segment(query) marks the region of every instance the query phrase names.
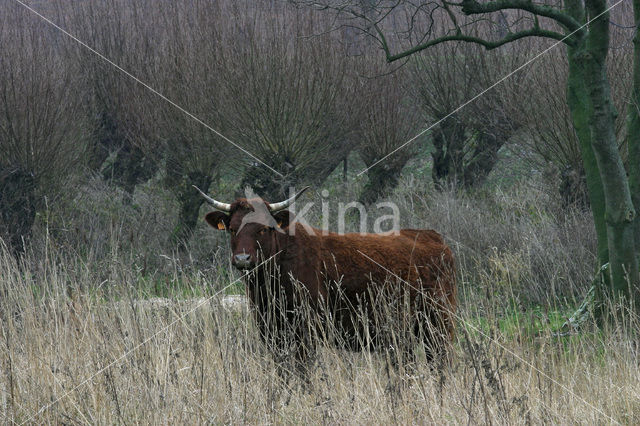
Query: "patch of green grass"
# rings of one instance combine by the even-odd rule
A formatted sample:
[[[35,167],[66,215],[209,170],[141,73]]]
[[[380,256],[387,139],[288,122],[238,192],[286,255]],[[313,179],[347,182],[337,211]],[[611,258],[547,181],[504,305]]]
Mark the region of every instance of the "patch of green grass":
[[[227,295],[244,295],[245,293],[245,285],[243,281],[239,280],[237,281],[231,285],[225,288],[224,294]]]
[[[466,319],[467,328],[470,335],[477,335],[482,334],[490,336],[498,332],[508,339],[532,339],[538,336],[553,332],[559,329],[571,313],[571,308],[550,311],[541,306],[533,306],[523,311],[514,307],[509,308],[503,312],[494,316],[478,316]]]
[[[198,280],[194,277],[185,276],[177,278],[173,277],[153,275],[151,276],[140,276],[136,282],[137,286],[135,290],[137,293],[137,297],[145,299],[150,298],[157,297],[177,299],[183,299],[203,297],[223,289],[222,293],[226,295],[233,295],[244,294],[245,290],[245,285],[243,280],[239,280],[230,273],[226,268],[219,267],[215,278],[216,288],[209,288],[203,285],[202,281]]]

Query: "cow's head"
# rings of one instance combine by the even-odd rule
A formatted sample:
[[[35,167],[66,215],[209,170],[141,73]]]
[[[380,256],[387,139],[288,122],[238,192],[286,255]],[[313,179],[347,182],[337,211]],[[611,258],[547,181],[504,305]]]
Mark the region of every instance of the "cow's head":
[[[207,202],[218,210],[207,213],[205,217],[206,222],[215,229],[228,232],[231,236],[232,264],[239,269],[248,269],[276,254],[278,249],[277,238],[284,233],[293,217],[291,212],[286,209],[309,187],[306,187],[290,198],[282,202],[270,204],[258,197],[252,198],[240,198],[229,204],[220,202],[208,196],[198,188],[193,186],[200,192]]]

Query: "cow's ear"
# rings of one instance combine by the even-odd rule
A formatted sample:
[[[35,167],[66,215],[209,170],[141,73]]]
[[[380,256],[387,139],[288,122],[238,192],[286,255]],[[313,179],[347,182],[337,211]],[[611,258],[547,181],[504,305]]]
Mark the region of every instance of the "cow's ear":
[[[211,226],[216,229],[220,230],[224,230],[228,229],[229,225],[230,217],[226,214],[222,212],[218,211],[213,211],[205,214],[205,221]]]
[[[277,223],[280,228],[287,228],[292,221],[293,223],[294,215],[290,211],[286,210],[282,210],[280,211],[275,213],[273,216]]]

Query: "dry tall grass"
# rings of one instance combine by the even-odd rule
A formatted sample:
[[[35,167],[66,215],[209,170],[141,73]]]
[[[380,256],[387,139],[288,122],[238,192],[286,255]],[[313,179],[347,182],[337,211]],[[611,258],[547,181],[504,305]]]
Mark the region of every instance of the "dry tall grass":
[[[410,373],[392,367],[385,353],[349,353],[322,343],[307,384],[294,375],[284,374],[260,343],[253,321],[245,309],[228,309],[219,304],[222,291],[230,282],[196,273],[175,271],[173,278],[187,288],[200,289],[205,299],[169,299],[159,303],[136,303],[139,274],[114,260],[109,262],[109,280],[98,284],[89,267],[76,258],[63,257],[48,249],[45,257],[17,262],[3,248],[0,252],[0,318],[3,324],[0,351],[0,413],[5,423],[131,423],[154,424],[193,423],[243,423],[444,424],[473,423],[640,424],[640,372],[637,349],[621,329],[561,338],[551,336],[548,314],[517,309],[518,316],[505,324],[504,305],[496,301],[514,291],[508,279],[495,297],[477,290],[490,287],[502,272],[488,273],[471,287],[463,276],[460,291],[465,301],[459,311],[459,331],[451,367],[439,373],[423,363]],[[637,321],[630,321],[625,328],[637,328]]]
[[[175,220],[165,194],[150,187],[137,190],[131,203],[117,204],[118,195],[96,186],[85,187],[62,211],[52,211],[38,221],[30,251],[19,262],[0,247],[0,417],[4,423],[335,423],[362,424],[415,423],[432,424],[483,423],[640,424],[640,373],[637,340],[639,327],[636,317],[607,331],[555,338],[552,334],[587,290],[592,274],[594,241],[589,213],[561,210],[549,191],[528,188],[488,192],[479,198],[434,192],[407,178],[391,197],[400,207],[403,227],[435,228],[444,233],[457,256],[460,305],[453,365],[441,374],[422,362],[416,370],[394,369],[387,353],[349,353],[319,341],[317,359],[308,375],[308,385],[294,375],[286,374],[261,344],[253,320],[245,309],[228,309],[220,304],[220,296],[239,286],[229,266],[226,237],[199,227],[188,252],[174,256],[163,244],[163,233]],[[333,186],[330,201],[354,199],[359,186]],[[320,222],[318,202],[308,220]],[[152,295],[164,295],[166,299],[142,302]]]

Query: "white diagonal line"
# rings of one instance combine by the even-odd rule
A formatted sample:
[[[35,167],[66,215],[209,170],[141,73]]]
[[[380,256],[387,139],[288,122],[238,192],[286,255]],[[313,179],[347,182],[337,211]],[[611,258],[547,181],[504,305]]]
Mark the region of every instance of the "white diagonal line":
[[[624,1],[625,0],[619,0],[600,14],[592,18],[576,29],[561,39],[539,53],[488,87],[459,106],[442,118],[435,122],[389,153],[374,163],[357,174],[357,178],[384,160],[405,147],[427,132],[471,103],[527,66],[548,52],[585,27],[593,21],[597,19]]]
[[[31,7],[20,0],[12,0],[14,1],[40,18],[82,46],[87,49],[112,66],[165,101],[212,132],[266,167],[273,172],[282,177],[283,175],[256,156],[221,133],[196,116],[173,101],[114,62],[93,48],[46,17]]]
[[[507,347],[502,344],[498,341],[485,333],[479,328],[468,322],[457,313],[452,311],[451,313],[460,321],[492,342],[543,376],[576,397],[586,405],[594,409],[615,423],[620,424],[619,422],[603,411],[590,403],[563,384],[557,381],[534,365],[523,358]],[[415,290],[420,291],[420,290],[402,278],[361,251],[357,250],[361,255],[379,267],[395,277]]]
[[[21,426],[29,422],[41,413],[60,401],[94,378],[112,367],[149,342],[161,333],[167,330],[178,322],[183,320],[186,316],[193,312],[234,284],[240,281],[243,278],[241,277],[231,282],[226,286],[209,297],[201,301],[194,307],[181,315],[176,319],[166,326],[157,331],[134,347],[125,352],[120,356],[82,381],[71,389],[53,401],[43,406],[34,414],[23,422]],[[268,262],[282,252],[278,251],[277,253],[255,266],[252,270],[246,273],[250,273]]]

